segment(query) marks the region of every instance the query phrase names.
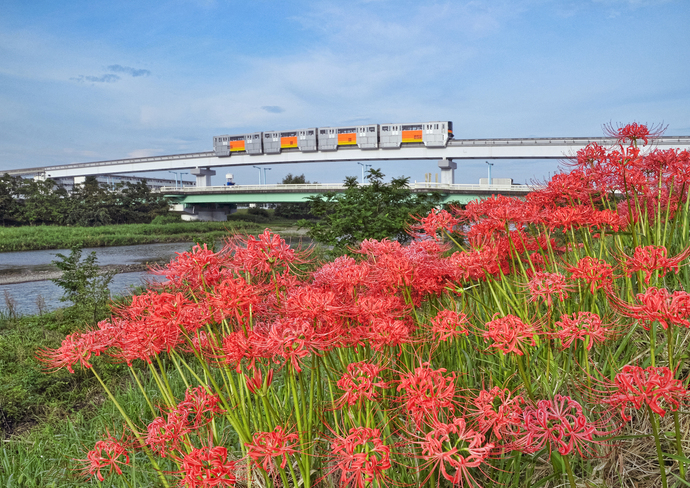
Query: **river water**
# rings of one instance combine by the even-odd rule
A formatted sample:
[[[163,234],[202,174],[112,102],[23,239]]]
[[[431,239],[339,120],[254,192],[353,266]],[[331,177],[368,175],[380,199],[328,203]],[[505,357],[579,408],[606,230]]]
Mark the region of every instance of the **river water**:
[[[60,302],[63,290],[49,280],[0,285],[0,312],[8,312],[8,301],[12,302],[16,312],[22,315],[33,314],[69,305],[69,302]],[[113,265],[166,263],[176,256],[175,252],[183,252],[189,250],[193,243],[163,243],[161,244],[152,244],[95,248],[84,248],[82,254],[82,259],[95,250],[98,265]],[[52,263],[57,254],[70,255],[70,250],[50,250],[0,253],[0,276],[31,271],[37,272],[58,271]],[[136,287],[143,285],[146,280],[156,280],[160,277],[144,272],[116,274],[109,288],[112,295],[122,295]]]

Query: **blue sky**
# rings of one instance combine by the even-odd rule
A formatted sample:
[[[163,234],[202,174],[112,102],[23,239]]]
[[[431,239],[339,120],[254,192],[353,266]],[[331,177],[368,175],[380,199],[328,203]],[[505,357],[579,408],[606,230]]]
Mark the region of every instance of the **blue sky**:
[[[668,135],[690,135],[689,1],[685,0],[483,0],[439,2],[397,0],[327,1],[119,0],[115,2],[83,1],[2,0],[0,12],[0,170],[47,165],[212,150],[212,135],[368,123],[453,120],[456,138],[599,136],[605,123],[639,122],[668,125]],[[356,162],[275,166],[267,174],[268,183],[278,182],[288,172],[305,175],[311,181],[337,182],[362,172]],[[495,161],[493,177],[513,177],[518,183],[544,178],[558,169],[556,161]],[[425,173],[439,172],[434,162],[381,162],[383,173],[423,181]],[[455,182],[473,183],[487,174],[484,161],[460,163]],[[258,183],[257,169],[248,167],[231,169],[238,183]],[[220,183],[226,171],[220,168],[214,182]]]

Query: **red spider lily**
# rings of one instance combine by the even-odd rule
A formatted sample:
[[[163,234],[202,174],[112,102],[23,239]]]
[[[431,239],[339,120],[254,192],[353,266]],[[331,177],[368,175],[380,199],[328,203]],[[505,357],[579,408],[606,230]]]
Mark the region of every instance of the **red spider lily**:
[[[494,319],[486,324],[487,329],[482,336],[486,339],[490,339],[494,341],[491,347],[499,349],[505,354],[513,352],[520,356],[524,354],[522,349],[527,345],[535,346],[534,336],[537,335],[533,325],[524,323],[519,317],[512,315],[496,318],[499,314],[495,314]]]
[[[567,284],[565,276],[558,273],[540,272],[539,271],[534,273],[532,277],[526,285],[530,293],[530,301],[535,301],[539,299],[543,300],[549,308],[553,302],[553,297],[555,294],[562,303],[568,296],[568,291],[572,291],[572,287]]]
[[[622,144],[628,142],[635,144],[639,140],[643,141],[644,145],[648,145],[649,138],[654,138],[662,135],[666,127],[659,126],[650,128],[643,124],[631,123],[617,129],[613,128],[610,124],[604,126],[604,132],[610,137],[617,138],[619,143]]]
[[[668,252],[666,248],[662,246],[646,246],[636,248],[632,257],[628,256],[624,254],[625,260],[622,264],[626,271],[627,276],[631,276],[635,273],[640,272],[645,272],[645,283],[649,283],[654,271],[660,271],[660,277],[663,277],[668,271],[673,270],[677,275],[680,263],[690,256],[690,247],[678,255],[671,258],[667,257]]]
[[[507,435],[512,435],[514,428],[522,424],[522,408],[525,402],[521,395],[514,396],[510,390],[495,386],[489,390],[482,390],[477,397],[472,400],[473,407],[471,411],[470,415],[475,418],[479,432],[485,435],[490,429],[493,436],[500,441]]]
[[[449,377],[444,376],[446,369],[442,368],[437,370],[431,369],[430,363],[426,362],[412,372],[402,374],[396,391],[402,391],[401,400],[404,404],[405,410],[413,419],[417,428],[421,428],[422,421],[427,418],[437,419],[444,409],[454,410],[455,383],[455,375],[454,371]]]
[[[611,330],[605,327],[600,318],[597,314],[590,312],[575,312],[572,316],[562,315],[559,321],[555,322],[554,326],[559,330],[553,334],[561,341],[563,348],[569,348],[577,339],[582,340],[586,347],[589,351],[595,343],[604,343],[610,336]]]
[[[185,477],[180,481],[180,485],[190,488],[205,488],[229,486],[233,486],[236,482],[235,470],[236,466],[236,462],[228,460],[227,449],[221,446],[209,447],[205,446],[199,449],[194,448],[182,458],[182,471]]]
[[[176,410],[182,415],[186,413],[193,420],[192,424],[192,428],[196,430],[202,425],[211,421],[214,414],[223,414],[225,411],[220,407],[221,400],[218,395],[209,392],[206,387],[200,386],[186,390],[185,399],[177,405]]]
[[[609,299],[614,308],[623,315],[640,321],[645,329],[649,330],[651,324],[658,321],[665,330],[669,325],[674,324],[690,328],[690,294],[683,291],[670,292],[664,288],[658,289],[654,287],[648,287],[644,293],[637,294],[636,298],[637,304],[630,304],[610,294]]]
[[[109,469],[109,474],[115,471],[118,475],[122,475],[122,471],[120,466],[129,465],[130,459],[127,450],[122,441],[109,435],[108,439],[97,441],[93,450],[88,452],[86,462],[89,465],[85,467],[91,475],[96,474],[97,479],[102,482],[105,479],[101,471],[104,467]]]
[[[450,338],[454,338],[461,335],[468,336],[469,334],[468,329],[469,321],[466,314],[450,310],[441,310],[431,321],[431,333],[440,341],[445,341]]]
[[[567,396],[555,395],[554,400],[540,400],[536,407],[526,407],[523,412],[523,418],[524,436],[518,443],[522,443],[524,452],[531,453],[538,452],[547,442],[550,449],[556,448],[561,455],[569,455],[575,448],[582,457],[591,451],[590,444],[596,443],[594,436],[599,434],[594,424],[589,421],[583,414],[581,404]]]
[[[357,404],[364,398],[373,401],[377,401],[378,392],[375,388],[388,388],[389,384],[381,380],[379,376],[382,369],[379,365],[364,361],[348,364],[346,373],[337,381],[337,387],[345,392],[336,402],[338,405],[346,403],[350,406]]]
[[[313,326],[306,320],[277,319],[272,325],[267,339],[267,347],[273,354],[274,362],[279,363],[290,364],[297,372],[301,372],[301,360],[313,353],[322,345],[324,341],[320,341],[316,335]]]
[[[390,447],[383,442],[379,429],[374,429],[362,427],[356,427],[350,429],[346,437],[339,436],[332,439],[332,448],[331,452],[337,464],[337,468],[340,472],[340,480],[341,486],[348,486],[360,488],[371,486],[374,482],[381,483],[386,479],[384,472],[391,468],[390,453]]]
[[[529,193],[526,197],[526,201],[540,208],[545,207],[549,208],[564,204],[567,205],[581,203],[589,203],[593,197],[595,192],[590,180],[579,170],[574,170],[568,173],[557,173],[548,182],[546,187]]]
[[[164,276],[167,280],[162,286],[170,286],[181,290],[185,289],[200,290],[218,283],[224,275],[224,269],[230,263],[226,250],[217,253],[208,249],[205,243],[202,248],[198,243],[189,252],[177,253],[177,258],[173,260],[163,268],[153,268],[151,273]]]
[[[454,228],[458,225],[460,221],[445,210],[432,209],[427,216],[419,219],[420,225],[414,227],[423,229],[424,233],[432,238],[437,239],[437,232],[444,230],[449,233],[453,232]]]
[[[370,347],[375,351],[382,351],[384,347],[400,347],[404,344],[409,343],[411,339],[409,321],[396,319],[391,317],[377,317],[372,320],[369,328],[365,336]]]
[[[362,289],[366,282],[370,271],[370,266],[366,263],[358,264],[351,256],[342,256],[337,258],[332,262],[326,263],[313,273],[313,284],[320,287],[333,289],[336,293],[349,297],[353,297]]]
[[[621,416],[624,421],[628,421],[632,418],[625,413],[626,408],[633,408],[638,410],[645,404],[649,406],[652,411],[664,417],[666,410],[677,411],[681,402],[689,395],[680,380],[674,378],[674,373],[667,367],[649,367],[645,369],[638,366],[626,365],[616,376],[610,388],[617,388],[601,401],[615,408],[620,408]]]
[[[74,373],[73,365],[78,364],[85,368],[90,368],[92,355],[97,356],[106,351],[116,342],[121,333],[119,328],[108,321],[103,321],[98,324],[99,329],[83,333],[79,332],[67,335],[58,349],[40,349],[37,353],[38,360],[46,364],[46,368],[57,370],[65,367],[70,373]]]
[[[266,393],[268,387],[272,384],[274,371],[273,369],[269,369],[265,381],[263,378],[261,368],[254,366],[253,369],[253,374],[251,377],[247,377],[246,382],[247,387],[251,392],[256,394],[258,391],[262,394]]]
[[[283,470],[285,468],[288,460],[287,456],[299,452],[295,448],[300,436],[296,433],[285,433],[282,426],[276,426],[272,432],[258,432],[253,434],[252,442],[246,443],[247,453],[255,465],[260,467],[265,471],[271,473],[275,467],[273,458],[282,458],[280,466]]]
[[[164,457],[169,453],[180,450],[181,444],[184,440],[184,436],[191,432],[191,427],[188,420],[188,412],[184,410],[178,410],[176,409],[169,412],[166,420],[162,417],[158,417],[151,422],[147,427],[147,433],[146,444],[155,452]]]
[[[246,238],[236,236],[229,243],[229,248],[233,251],[232,264],[240,271],[244,271],[253,274],[259,273],[284,272],[288,270],[291,263],[299,262],[303,259],[277,234],[272,233],[268,228],[257,238],[250,236]]]
[[[583,280],[589,284],[591,293],[594,294],[598,288],[607,290],[611,289],[613,282],[613,269],[610,264],[601,259],[594,258],[590,256],[586,256],[580,259],[576,265],[566,265],[567,270],[571,273],[570,279],[579,279]]]
[[[465,482],[471,487],[478,486],[470,471],[471,468],[479,468],[489,456],[494,447],[493,443],[485,443],[485,438],[483,434],[466,428],[466,424],[464,418],[455,418],[449,423],[435,422],[420,444],[422,449],[422,458],[435,468],[440,468],[440,474],[454,485],[464,486]]]

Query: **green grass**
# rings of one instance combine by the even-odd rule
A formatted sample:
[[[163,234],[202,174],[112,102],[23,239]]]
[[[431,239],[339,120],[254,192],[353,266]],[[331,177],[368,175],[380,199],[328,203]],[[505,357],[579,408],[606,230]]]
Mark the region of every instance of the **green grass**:
[[[68,249],[74,247],[100,247],[170,242],[212,242],[236,233],[245,234],[254,234],[262,232],[266,226],[249,222],[235,221],[231,222],[185,222],[162,224],[132,224],[90,227],[42,226],[0,227],[0,252],[22,251],[52,249]],[[294,225],[294,221],[271,221],[271,227],[278,232]]]

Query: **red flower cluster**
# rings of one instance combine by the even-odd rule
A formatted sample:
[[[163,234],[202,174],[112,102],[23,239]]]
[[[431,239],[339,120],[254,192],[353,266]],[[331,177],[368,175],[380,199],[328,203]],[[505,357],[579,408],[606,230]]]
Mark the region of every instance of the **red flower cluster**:
[[[613,267],[605,261],[601,259],[594,258],[590,256],[586,256],[579,260],[575,266],[565,266],[571,274],[571,280],[579,279],[583,280],[590,285],[590,290],[593,295],[597,289],[609,290],[612,286],[613,282]]]
[[[575,312],[572,316],[562,315],[559,321],[555,322],[554,326],[560,330],[553,335],[561,341],[563,348],[569,348],[573,343],[579,339],[585,344],[587,350],[591,350],[594,343],[602,343],[608,339],[612,331],[604,326],[601,319],[597,314],[590,312]]]
[[[553,400],[540,400],[536,407],[526,407],[523,413],[524,424],[524,433],[518,444],[523,446],[523,450],[528,453],[538,452],[547,442],[550,449],[556,448],[561,455],[567,455],[576,449],[582,457],[591,450],[590,444],[598,442],[593,437],[598,434],[595,425],[589,422],[583,414],[581,404],[567,396],[556,395]]]
[[[275,467],[273,458],[282,458],[280,466],[284,470],[288,461],[287,456],[299,452],[295,448],[295,444],[299,438],[297,433],[286,433],[281,426],[276,426],[272,432],[258,432],[253,434],[252,442],[246,443],[247,453],[254,464],[261,467],[266,472],[273,472]]]
[[[228,486],[233,486],[236,482],[235,469],[237,463],[228,459],[227,449],[221,446],[209,447],[205,446],[200,448],[194,448],[182,458],[182,470],[184,474],[184,478],[180,481],[180,485],[189,488],[208,488]]]
[[[87,453],[87,464],[86,468],[91,475],[96,474],[97,479],[102,482],[105,479],[101,472],[102,469],[109,468],[109,474],[115,471],[118,475],[122,475],[121,466],[128,465],[130,460],[127,450],[123,442],[109,435],[108,439],[97,441],[93,449]]]
[[[508,315],[504,317],[495,318],[486,324],[487,329],[483,335],[485,339],[491,339],[493,343],[491,347],[499,349],[505,354],[513,352],[520,356],[524,354],[523,350],[526,345],[535,346],[534,336],[537,335],[533,325],[524,323],[519,317],[512,315]]]
[[[501,441],[507,435],[512,435],[517,426],[521,425],[522,421],[522,408],[525,402],[521,395],[514,396],[510,390],[495,386],[489,390],[481,390],[476,398],[472,400],[473,406],[471,416],[475,418],[479,432],[486,435],[491,429],[491,434],[496,440]]]
[[[431,331],[434,336],[437,340],[442,342],[463,335],[468,337],[468,331],[469,321],[467,315],[463,313],[450,310],[441,310],[431,321],[432,326]]]
[[[681,381],[674,378],[673,372],[667,367],[649,367],[645,369],[638,366],[626,365],[621,372],[616,375],[612,388],[616,388],[603,402],[620,409],[621,416],[624,421],[628,421],[632,418],[626,415],[625,410],[631,407],[638,410],[644,405],[648,405],[652,411],[663,417],[667,409],[675,412],[680,406],[681,402],[687,397],[688,392],[683,386]]]
[[[636,248],[632,257],[625,255],[626,260],[622,263],[625,268],[627,276],[631,276],[638,272],[645,272],[645,283],[648,284],[655,271],[659,271],[662,278],[669,270],[673,270],[677,275],[680,263],[690,256],[690,247],[678,255],[671,258],[667,257],[668,252],[666,248],[662,246],[646,246]]]
[[[345,392],[336,403],[339,405],[346,403],[350,406],[360,403],[364,397],[371,401],[376,401],[378,394],[377,388],[387,389],[389,385],[380,379],[379,375],[382,370],[381,366],[364,361],[359,362],[348,364],[346,373],[337,381],[337,387]]]
[[[658,322],[666,329],[673,324],[690,328],[690,294],[683,291],[670,292],[663,288],[659,289],[651,287],[636,296],[637,304],[630,304],[614,296],[609,297],[610,303],[623,315],[640,321],[647,331],[653,322]]]
[[[439,468],[440,474],[454,485],[462,486],[466,483],[471,487],[478,485],[470,473],[470,468],[479,468],[489,456],[494,447],[493,443],[485,443],[484,435],[467,428],[464,418],[455,418],[449,423],[435,422],[420,444],[422,449],[422,457],[432,465],[434,469]]]
[[[350,486],[358,488],[364,488],[370,486],[375,482],[382,483],[386,477],[384,472],[391,468],[390,453],[390,447],[383,442],[379,429],[361,427],[350,429],[348,435],[344,437],[337,437],[332,440],[332,454],[337,464],[337,468],[340,472],[340,480],[341,486]]]
[[[541,272],[537,271],[533,275],[527,284],[531,296],[530,300],[533,301],[540,299],[544,301],[548,307],[552,307],[553,297],[555,294],[561,302],[568,298],[568,292],[572,289],[566,282],[566,277],[558,273]]]
[[[415,368],[413,372],[402,374],[396,391],[402,391],[401,400],[404,404],[405,410],[413,419],[417,428],[421,427],[422,421],[426,419],[437,419],[444,409],[454,410],[453,401],[455,394],[455,372],[448,377],[444,376],[446,369],[433,370],[428,363],[424,363],[419,367]]]

